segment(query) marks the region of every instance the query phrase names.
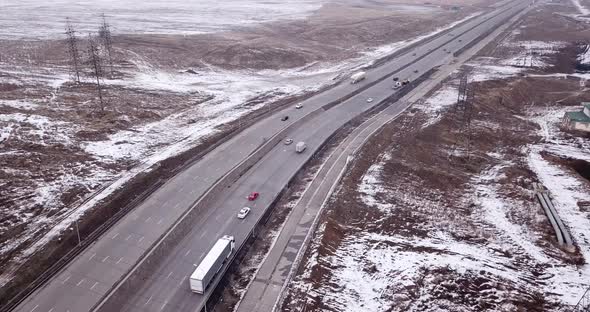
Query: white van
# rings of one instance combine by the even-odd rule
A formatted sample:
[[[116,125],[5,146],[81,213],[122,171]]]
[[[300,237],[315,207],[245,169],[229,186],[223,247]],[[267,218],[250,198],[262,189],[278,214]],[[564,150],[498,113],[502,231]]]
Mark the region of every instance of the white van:
[[[295,149],[297,153],[302,153],[306,148],[306,144],[303,142],[298,142]]]

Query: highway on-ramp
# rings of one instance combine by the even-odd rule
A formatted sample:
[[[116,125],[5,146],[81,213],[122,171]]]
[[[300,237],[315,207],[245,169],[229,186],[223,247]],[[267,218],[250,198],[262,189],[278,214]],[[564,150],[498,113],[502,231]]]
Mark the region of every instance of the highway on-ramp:
[[[157,264],[157,269],[132,292],[121,294],[126,299],[116,308],[121,311],[199,311],[214,287],[209,288],[205,295],[190,293],[187,278],[217,239],[226,233],[235,236],[238,247],[244,242],[267,207],[286,184],[330,135],[347,122],[387,98],[395,91],[391,89],[391,75],[412,79],[452,58],[451,52],[472,41],[525,7],[528,2],[516,1],[455,27],[451,32],[427,42],[367,73],[367,79],[358,84],[343,83],[303,102],[304,108],[300,110],[289,108],[265,119],[246,129],[214,150],[173,178],[117,223],[46,284],[17,306],[16,311],[66,312],[91,311],[102,301],[151,248],[215,182],[290,124],[299,122],[298,126],[281,135],[308,143],[308,150],[301,154],[294,153],[294,145],[277,144],[259,161],[222,193],[218,194],[185,236],[170,248],[169,254]],[[236,218],[237,210],[247,205],[254,209],[244,221]],[[252,190],[262,194],[253,204],[244,199]],[[336,105],[325,105],[345,97],[355,90],[363,91]],[[114,311],[107,303],[102,311]],[[284,115],[291,117],[285,122],[279,119]],[[296,121],[314,111],[301,122]],[[367,102],[368,97],[375,99],[372,103]]]

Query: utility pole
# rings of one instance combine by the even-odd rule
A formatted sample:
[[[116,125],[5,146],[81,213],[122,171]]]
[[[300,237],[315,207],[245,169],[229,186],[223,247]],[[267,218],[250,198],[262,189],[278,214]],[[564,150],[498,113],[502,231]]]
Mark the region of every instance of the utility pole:
[[[100,80],[102,78],[103,72],[101,61],[100,51],[99,50],[97,44],[91,34],[89,34],[89,62],[92,68],[94,76],[96,77],[96,82],[99,99],[100,109],[103,114],[104,112],[105,106],[102,95],[102,90]]]
[[[75,31],[69,19],[70,18],[66,18],[66,29],[68,52],[70,57],[70,61],[72,68],[72,75],[75,82],[79,84],[80,82],[80,67],[79,54],[78,50],[77,45],[78,40],[75,34]]]
[[[110,77],[114,76],[113,75],[113,71],[112,48],[112,37],[110,29],[110,25],[107,23],[106,18],[104,12],[102,15],[103,24],[99,27],[99,36],[106,51],[109,65],[110,73]]]

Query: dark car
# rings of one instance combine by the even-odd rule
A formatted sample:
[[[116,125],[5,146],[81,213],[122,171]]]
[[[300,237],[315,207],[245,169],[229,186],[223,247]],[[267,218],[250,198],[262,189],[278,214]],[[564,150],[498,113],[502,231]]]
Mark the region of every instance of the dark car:
[[[281,121],[285,121],[288,120],[289,117],[287,116],[285,116],[281,118]]]

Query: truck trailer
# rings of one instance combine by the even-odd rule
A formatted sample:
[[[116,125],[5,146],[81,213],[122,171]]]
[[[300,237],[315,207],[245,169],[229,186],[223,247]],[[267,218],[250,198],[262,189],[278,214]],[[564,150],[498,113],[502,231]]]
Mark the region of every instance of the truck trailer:
[[[357,83],[366,78],[366,73],[362,71],[356,73],[351,76],[351,84],[353,84]]]
[[[297,153],[301,153],[306,149],[306,145],[305,142],[301,142],[303,141],[296,143],[296,147],[295,149]]]
[[[233,236],[225,235],[218,240],[198,266],[192,274],[189,280],[191,291],[196,293],[203,294],[210,283],[223,266],[224,262],[227,260],[235,249],[235,240]]]

